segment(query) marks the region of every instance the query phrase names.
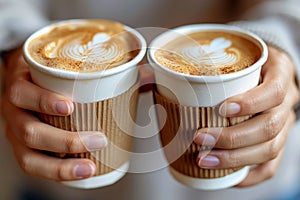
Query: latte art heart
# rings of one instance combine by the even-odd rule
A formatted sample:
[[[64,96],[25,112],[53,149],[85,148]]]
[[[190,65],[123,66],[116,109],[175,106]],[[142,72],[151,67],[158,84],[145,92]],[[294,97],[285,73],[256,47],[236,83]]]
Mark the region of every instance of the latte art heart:
[[[110,36],[102,33],[94,35],[92,40],[86,44],[82,44],[82,42],[86,36],[78,33],[78,37],[74,36],[74,35],[59,39],[56,43],[52,42],[45,47],[45,56],[49,58],[71,58],[71,59],[84,62],[89,60],[90,61],[100,63],[106,63],[110,62],[119,58],[124,54],[123,49],[119,44],[115,41],[110,42]],[[67,40],[69,42],[63,42]]]
[[[235,48],[231,48],[232,42],[223,38],[216,38],[208,45],[196,45],[191,47],[187,47],[181,50],[179,50],[180,54],[182,54],[183,58],[188,59],[192,62],[194,62],[199,65],[213,66],[217,66],[232,65],[238,62],[240,58],[240,56],[239,52]]]
[[[90,23],[71,25],[65,25],[61,27],[57,27],[45,35],[32,42],[31,47],[34,53],[33,55],[38,62],[47,66],[74,71],[98,71],[118,66],[131,60],[137,54],[137,43],[129,33],[125,31],[123,26],[121,24],[101,20],[97,21],[91,21]]]
[[[206,75],[210,76],[214,75],[230,73],[238,71],[248,67],[257,61],[260,55],[260,50],[254,43],[242,37],[226,32],[207,32],[203,31],[190,34],[189,35],[180,37],[170,42],[160,49],[156,51],[155,56],[156,60],[162,65],[178,72],[193,75]]]

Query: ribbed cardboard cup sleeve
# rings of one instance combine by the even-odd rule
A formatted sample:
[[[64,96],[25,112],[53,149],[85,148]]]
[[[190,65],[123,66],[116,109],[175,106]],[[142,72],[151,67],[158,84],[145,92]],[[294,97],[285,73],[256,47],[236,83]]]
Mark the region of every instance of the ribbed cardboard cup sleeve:
[[[138,85],[135,85],[125,92],[115,97],[102,101],[91,103],[74,103],[74,112],[70,115],[65,117],[63,116],[56,116],[43,114],[39,114],[40,119],[44,122],[58,128],[73,132],[84,131],[98,131],[104,133],[108,140],[108,146],[102,150],[90,152],[71,154],[72,153],[63,154],[59,153],[54,155],[63,158],[87,158],[93,160],[96,164],[96,172],[95,176],[102,175],[111,172],[116,169],[120,168],[123,164],[129,161],[130,155],[132,148],[134,123],[138,99]]]
[[[168,99],[160,94],[155,89],[154,94],[154,98],[155,104],[161,105],[165,111],[161,109],[156,109],[160,133],[161,143],[165,151],[165,156],[171,167],[175,170],[189,177],[205,179],[210,179],[223,177],[241,169],[242,168],[222,169],[204,169],[199,167],[196,162],[196,159],[200,151],[208,151],[214,147],[200,146],[193,142],[193,138],[196,131],[201,128],[225,127],[232,126],[249,119],[252,116],[248,116],[229,118],[223,117],[218,114],[218,109],[215,107],[195,107],[183,106],[175,102]]]

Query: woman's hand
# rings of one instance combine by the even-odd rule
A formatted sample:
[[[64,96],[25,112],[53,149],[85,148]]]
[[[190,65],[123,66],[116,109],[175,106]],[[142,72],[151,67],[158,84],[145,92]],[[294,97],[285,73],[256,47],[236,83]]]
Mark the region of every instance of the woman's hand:
[[[66,153],[77,153],[104,149],[107,143],[106,138],[103,133],[95,132],[69,132],[51,126],[41,122],[32,111],[61,116],[66,116],[72,113],[74,108],[72,102],[63,96],[51,92],[37,86],[32,83],[30,78],[29,69],[23,58],[21,48],[9,54],[5,60],[3,81],[4,93],[2,96],[2,114],[6,122],[6,135],[13,148],[16,158],[21,168],[28,174],[59,181],[76,180],[92,176],[95,172],[95,163],[88,159],[63,159],[46,155],[41,150],[53,152]]]
[[[262,70],[262,84],[248,92],[228,99],[220,108],[220,114],[229,117],[258,114],[250,120],[228,128],[200,129],[193,140],[198,144],[213,145],[223,150],[213,150],[206,156],[199,154],[199,167],[210,168],[230,168],[248,165],[258,165],[253,168],[246,179],[237,186],[242,187],[254,185],[272,177],[275,173],[279,165],[287,135],[295,119],[293,107],[299,98],[298,90],[294,78],[295,74],[294,67],[288,56],[274,48],[270,47],[269,58]],[[55,128],[39,121],[32,111],[64,116],[73,113],[73,103],[64,97],[45,90],[33,84],[30,79],[29,69],[22,57],[21,50],[16,50],[6,60],[4,74],[4,93],[2,99],[2,113],[7,122],[6,135],[12,145],[17,159],[22,169],[29,174],[60,181],[81,179],[92,176],[95,172],[95,164],[89,159],[61,159],[43,154],[40,150],[63,153],[72,153],[85,152],[89,150],[99,150],[105,147],[107,141],[103,134],[97,132],[81,133],[70,132]]]
[[[299,100],[299,94],[295,79],[295,70],[293,64],[287,55],[273,47],[269,47],[269,57],[267,62],[262,69],[262,83],[257,87],[246,93],[232,97],[225,101],[220,107],[219,111],[221,115],[228,117],[233,117],[257,114],[249,120],[231,127],[223,128],[219,128],[199,129],[195,136],[194,142],[200,145],[212,145],[222,150],[213,150],[207,154],[199,154],[198,161],[199,166],[203,168],[233,168],[248,165],[258,165],[252,169],[246,179],[236,187],[243,187],[255,185],[273,177],[277,170],[284,150],[284,145],[290,129],[295,121],[295,115],[293,107]]]

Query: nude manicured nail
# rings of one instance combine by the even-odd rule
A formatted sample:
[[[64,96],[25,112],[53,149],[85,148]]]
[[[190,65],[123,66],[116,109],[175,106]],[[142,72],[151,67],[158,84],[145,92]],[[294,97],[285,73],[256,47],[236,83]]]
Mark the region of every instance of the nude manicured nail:
[[[97,133],[98,134],[90,135],[85,135],[81,136],[82,140],[84,143],[86,147],[89,151],[93,151],[100,150],[107,146],[108,142],[105,136],[105,135]]]
[[[235,103],[223,103],[220,108],[219,111],[219,113],[223,116],[233,115],[239,113],[241,110],[241,106],[239,104]]]
[[[200,158],[200,160],[198,164],[201,167],[215,167],[219,165],[220,164],[220,160],[217,157],[209,155],[207,156],[206,156],[202,158]]]
[[[85,164],[86,165],[83,164],[75,166],[75,176],[80,179],[81,178],[87,178],[91,176],[95,173],[96,170],[94,166],[93,165]]]
[[[62,114],[69,114],[71,112],[71,108],[67,102],[63,101],[59,101],[55,102],[55,108],[57,113]]]
[[[216,144],[216,140],[215,139],[212,135],[205,133],[198,132],[194,139],[194,140],[198,145],[211,146],[215,145]]]

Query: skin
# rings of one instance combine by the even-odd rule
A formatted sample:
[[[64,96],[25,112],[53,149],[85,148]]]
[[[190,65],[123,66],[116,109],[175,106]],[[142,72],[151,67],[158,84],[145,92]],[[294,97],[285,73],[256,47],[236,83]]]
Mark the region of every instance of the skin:
[[[195,134],[194,142],[200,145],[215,145],[223,150],[214,150],[206,154],[200,153],[197,160],[201,168],[229,168],[250,165],[257,165],[250,172],[247,178],[236,187],[245,187],[255,185],[273,177],[279,166],[286,138],[295,120],[293,107],[299,99],[298,89],[294,80],[295,70],[292,62],[287,55],[273,47],[269,47],[269,59],[262,70],[262,83],[256,88],[246,93],[227,99],[221,107],[219,111],[221,115],[232,117],[256,114],[252,119],[231,127],[220,129],[201,129]],[[12,53],[6,58],[4,74],[4,93],[2,99],[2,114],[7,123],[6,136],[12,147],[20,167],[28,174],[58,181],[75,180],[90,177],[95,173],[95,164],[89,159],[61,159],[43,154],[39,150],[68,153],[83,152],[89,150],[87,146],[92,146],[93,150],[105,148],[106,142],[102,133],[89,133],[83,141],[81,133],[73,133],[55,128],[41,122],[31,111],[57,115],[68,115],[73,112],[73,103],[64,97],[38,87],[31,82],[28,66],[23,60],[20,48]],[[152,74],[145,70],[141,70],[142,82],[152,79]],[[89,137],[98,139],[98,144],[89,145]],[[236,103],[229,106],[223,106],[227,103]],[[233,109],[226,111],[228,107]]]
[[[225,101],[220,107],[219,111],[222,116],[233,117],[256,114],[256,116],[249,120],[234,126],[220,129],[216,128],[212,129],[201,129],[195,134],[194,142],[200,145],[204,144],[212,145],[223,150],[213,150],[207,154],[200,153],[198,157],[198,163],[200,167],[219,168],[228,168],[239,167],[247,165],[257,165],[257,167],[253,168],[245,180],[238,185],[238,187],[245,187],[255,185],[273,177],[278,169],[284,149],[284,145],[290,129],[295,121],[295,115],[293,107],[299,100],[299,94],[295,79],[295,70],[293,64],[288,56],[282,52],[272,47],[269,47],[269,57],[267,63],[263,66],[261,75],[262,77],[262,83],[257,87],[246,93],[232,97]],[[240,110],[234,114],[229,111],[225,112],[225,107],[230,103],[236,103],[240,105]],[[202,133],[206,133],[208,138],[198,135]],[[209,139],[211,135],[216,141]],[[204,157],[208,157],[207,161]]]

